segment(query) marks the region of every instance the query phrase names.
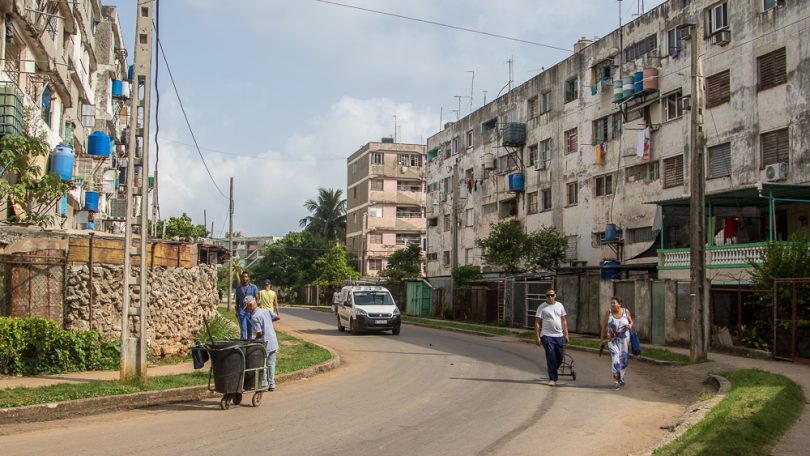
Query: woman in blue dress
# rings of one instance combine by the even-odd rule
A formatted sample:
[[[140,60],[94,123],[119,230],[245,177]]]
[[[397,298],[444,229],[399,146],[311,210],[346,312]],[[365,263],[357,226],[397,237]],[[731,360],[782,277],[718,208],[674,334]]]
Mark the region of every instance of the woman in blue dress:
[[[611,306],[610,311],[606,312],[602,320],[602,327],[600,337],[600,346],[604,346],[606,337],[611,356],[612,374],[614,381],[614,390],[624,386],[629,357],[629,349],[630,331],[633,326],[633,321],[629,309],[624,308],[622,299],[617,296],[611,297]]]

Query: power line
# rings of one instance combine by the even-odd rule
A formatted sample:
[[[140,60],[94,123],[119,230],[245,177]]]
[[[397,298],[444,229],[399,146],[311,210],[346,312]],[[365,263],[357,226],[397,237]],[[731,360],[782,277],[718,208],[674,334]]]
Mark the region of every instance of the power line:
[[[442,23],[413,17],[392,13],[331,1],[325,0],[313,0],[317,2],[373,13],[418,22],[479,34],[523,43],[572,53],[570,49],[563,48],[551,45],[521,39],[493,33]]]
[[[214,186],[223,198],[229,199],[227,197],[217,184],[202,154],[195,135],[192,128],[174,79],[173,74],[168,63],[166,55],[161,43],[158,39],[157,43],[161,55],[162,55],[164,63],[175,93],[184,118],[194,143],[194,145],[203,164]]]
[[[204,147],[200,147],[200,149],[219,154],[260,160],[275,161],[282,161],[286,163],[300,162],[305,163],[309,162],[312,160],[300,159],[292,159],[283,157],[279,158],[265,157],[247,154],[241,154],[233,152],[227,152],[216,149]],[[322,161],[335,161],[339,160],[342,161],[346,160],[346,157],[313,157],[313,160]],[[181,141],[173,140],[164,140],[166,141],[182,145],[194,147],[194,144],[189,144]]]

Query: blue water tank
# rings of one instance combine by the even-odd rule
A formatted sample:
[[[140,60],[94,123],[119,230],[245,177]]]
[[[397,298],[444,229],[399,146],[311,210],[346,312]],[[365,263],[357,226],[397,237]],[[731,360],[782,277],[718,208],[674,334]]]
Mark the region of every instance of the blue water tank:
[[[619,261],[609,260],[601,260],[599,263],[601,270],[601,279],[606,280],[618,280],[620,277],[620,270],[614,267],[620,265]]]
[[[616,241],[618,237],[617,232],[617,228],[616,224],[608,223],[605,227],[605,240],[608,241],[612,242]]]
[[[134,75],[134,65],[129,65],[127,75],[128,81],[132,82]]]
[[[522,172],[516,172],[508,175],[508,186],[509,192],[520,192],[524,190],[524,176]]]
[[[122,81],[118,80],[112,80],[112,96],[115,98],[120,98],[122,95]]]
[[[643,71],[639,71],[635,72],[633,77],[634,83],[634,93],[638,93],[643,91],[644,89],[644,80]]]
[[[86,224],[86,229],[89,230],[94,230],[95,228],[95,222],[91,221],[88,221]]]
[[[59,144],[52,153],[51,162],[51,172],[55,173],[59,176],[61,180],[70,181],[72,178],[75,157],[72,148],[68,145]]]
[[[95,131],[88,136],[88,152],[92,155],[108,157],[111,153],[111,141],[109,136],[102,131]]]
[[[84,205],[85,210],[92,212],[98,212],[99,195],[97,192],[87,191],[84,195],[85,202]]]

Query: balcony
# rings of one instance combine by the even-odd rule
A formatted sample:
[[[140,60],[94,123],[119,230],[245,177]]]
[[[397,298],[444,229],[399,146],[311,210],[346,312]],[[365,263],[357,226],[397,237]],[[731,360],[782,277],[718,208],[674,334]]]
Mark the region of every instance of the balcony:
[[[749,268],[751,262],[761,263],[767,243],[762,242],[758,243],[729,245],[706,246],[706,268]],[[659,263],[658,269],[687,269],[691,266],[690,248],[680,248],[678,249],[658,249]]]

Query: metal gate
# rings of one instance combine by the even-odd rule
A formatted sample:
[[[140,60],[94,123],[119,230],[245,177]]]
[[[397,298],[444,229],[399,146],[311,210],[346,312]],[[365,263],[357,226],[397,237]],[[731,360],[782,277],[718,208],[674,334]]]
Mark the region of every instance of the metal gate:
[[[21,253],[0,255],[0,315],[4,316],[25,317],[41,317],[51,319],[62,325],[64,320],[64,306],[66,257],[63,250],[47,250],[27,254]]]
[[[810,364],[810,278],[784,278],[775,280],[772,293],[773,305],[773,357],[789,359]]]

